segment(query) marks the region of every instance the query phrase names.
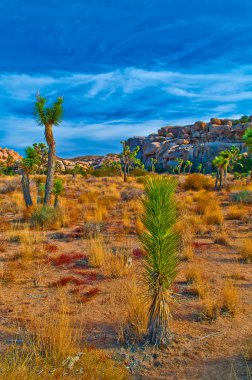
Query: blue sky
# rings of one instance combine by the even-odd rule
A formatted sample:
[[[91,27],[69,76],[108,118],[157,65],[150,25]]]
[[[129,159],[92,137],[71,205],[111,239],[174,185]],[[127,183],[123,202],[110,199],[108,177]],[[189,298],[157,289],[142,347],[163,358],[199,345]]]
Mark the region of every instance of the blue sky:
[[[207,120],[213,116],[226,117],[252,113],[252,0],[200,0],[88,0],[1,0],[0,5],[0,146],[13,148],[22,153],[26,146],[36,141],[43,141],[43,128],[36,125],[33,116],[33,105],[37,91],[51,99],[63,94],[65,113],[62,126],[55,128],[58,154],[65,157],[88,154],[101,154],[120,151],[120,140],[136,135],[146,135],[157,130],[160,126],[185,124],[198,120]]]

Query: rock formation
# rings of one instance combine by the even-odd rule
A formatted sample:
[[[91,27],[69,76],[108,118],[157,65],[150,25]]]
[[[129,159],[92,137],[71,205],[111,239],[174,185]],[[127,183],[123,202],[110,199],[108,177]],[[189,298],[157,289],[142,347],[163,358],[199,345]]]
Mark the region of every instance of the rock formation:
[[[22,158],[23,157],[13,150],[6,148],[1,148],[0,146],[0,166],[5,165],[3,166],[7,165],[11,166],[16,162],[20,162]]]
[[[244,132],[248,127],[252,127],[252,122],[237,124],[233,125],[233,120],[225,119],[212,118],[209,123],[198,121],[191,125],[179,126],[165,126],[158,130],[158,133],[153,133],[146,137],[136,137],[130,138],[126,141],[132,150],[138,145],[140,149],[138,156],[147,167],[151,167],[151,158],[155,158],[158,160],[157,164],[160,169],[166,170],[177,165],[176,159],[180,158],[184,160],[189,160],[193,162],[193,170],[201,163],[206,172],[212,171],[212,160],[222,151],[229,148],[233,145],[238,146],[242,153],[245,148],[242,140],[242,136]]]

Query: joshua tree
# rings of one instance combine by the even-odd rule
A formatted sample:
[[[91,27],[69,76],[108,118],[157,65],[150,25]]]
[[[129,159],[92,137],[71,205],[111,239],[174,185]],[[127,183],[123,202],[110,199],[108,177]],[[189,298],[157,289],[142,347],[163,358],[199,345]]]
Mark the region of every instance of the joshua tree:
[[[33,171],[34,170],[36,165],[37,165],[37,158],[35,150],[31,147],[27,147],[25,153],[26,151],[26,157],[22,159],[21,165],[22,171],[22,179],[21,181],[22,185],[22,189],[24,197],[24,200],[27,207],[32,206],[33,203],[32,200],[30,192],[30,180],[29,176]]]
[[[65,191],[62,179],[57,179],[54,181],[53,188],[53,192],[55,196],[54,203],[54,208],[58,208],[59,206],[59,196]]]
[[[176,207],[174,199],[174,194],[176,187],[177,181],[162,177],[156,178],[148,178],[145,183],[145,196],[142,201],[143,205],[143,212],[141,219],[146,231],[139,236],[140,240],[144,249],[147,253],[145,260],[145,274],[144,278],[148,288],[148,293],[150,297],[150,301],[148,328],[148,337],[151,344],[158,346],[166,346],[170,343],[171,335],[169,325],[169,321],[171,316],[169,306],[171,295],[170,287],[174,281],[177,274],[179,260],[177,255],[178,249],[178,235],[174,230],[174,226],[177,220],[176,211]]]
[[[202,169],[202,165],[203,167],[202,163],[200,163],[197,168],[199,174],[200,172],[201,174]]]
[[[124,178],[124,182],[128,181],[127,180],[127,174],[129,170],[129,169],[132,165],[139,166],[143,166],[143,165],[140,160],[136,157],[140,149],[139,146],[135,147],[135,148],[131,153],[130,147],[125,143],[127,142],[123,141],[121,143],[123,146],[123,151],[120,155],[121,160],[123,168]]]
[[[193,164],[190,160],[186,160],[186,162],[184,164],[183,173],[187,172],[186,171],[187,166],[189,168],[188,172],[190,173],[191,172],[191,168]]]
[[[183,159],[178,158],[175,160],[177,163],[177,164],[175,168],[176,169],[178,174],[180,175],[182,166],[184,161],[183,160]]]
[[[158,160],[155,158],[151,158],[151,170],[154,174],[155,170],[155,165],[157,164]]]
[[[213,160],[213,165],[216,166],[217,171],[216,172],[216,177],[215,188],[217,188],[218,187],[218,183],[219,181],[219,186],[221,189],[222,187],[223,181],[223,177],[225,178],[224,174],[227,169],[227,167],[229,163],[229,159],[221,155],[220,155]]]
[[[44,203],[48,204],[50,201],[52,191],[55,168],[56,145],[53,134],[53,125],[59,125],[62,119],[63,113],[63,109],[62,105],[63,101],[62,97],[58,98],[51,107],[45,107],[46,100],[43,96],[37,95],[37,100],[35,104],[35,114],[38,124],[45,126],[45,137],[49,148],[48,153],[48,167],[46,181],[45,190],[45,194]]]
[[[35,143],[34,142],[33,147],[35,150],[37,155],[38,165],[38,173],[41,174],[41,169],[43,175],[45,171],[45,165],[47,161],[48,157],[48,147],[43,143]]]
[[[244,139],[245,144],[248,148],[248,150],[251,154],[252,152],[252,128],[248,128],[245,132],[243,136],[243,141]],[[252,182],[252,169],[251,167],[250,174],[250,179]]]
[[[75,178],[76,178],[77,175],[81,173],[81,169],[82,169],[79,163],[75,163],[74,167],[71,172],[74,179]]]

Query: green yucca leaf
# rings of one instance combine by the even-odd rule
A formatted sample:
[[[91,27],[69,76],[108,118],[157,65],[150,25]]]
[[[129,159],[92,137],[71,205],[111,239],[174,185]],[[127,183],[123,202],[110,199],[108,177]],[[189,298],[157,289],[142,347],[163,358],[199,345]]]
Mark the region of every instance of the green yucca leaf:
[[[161,285],[167,290],[176,278],[179,260],[177,255],[179,238],[177,233],[175,233],[173,229],[177,219],[175,202],[173,198],[177,183],[175,180],[165,177],[149,177],[145,183],[145,197],[142,201],[144,210],[141,216],[141,220],[147,231],[140,235],[140,240],[144,248],[148,254],[145,258],[145,281],[147,282],[150,293],[155,292],[155,288]]]

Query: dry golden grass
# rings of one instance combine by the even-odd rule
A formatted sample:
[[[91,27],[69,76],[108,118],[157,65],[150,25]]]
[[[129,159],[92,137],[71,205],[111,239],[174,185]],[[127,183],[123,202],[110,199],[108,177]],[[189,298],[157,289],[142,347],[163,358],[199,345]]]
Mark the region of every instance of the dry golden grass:
[[[182,259],[186,261],[194,261],[196,256],[195,255],[194,249],[192,245],[189,244],[189,245],[184,246],[181,251]]]
[[[232,316],[234,316],[239,311],[240,305],[241,304],[239,294],[237,289],[233,284],[231,281],[226,281],[220,293],[219,299],[220,301],[220,308],[222,313],[226,313]]]
[[[186,280],[190,285],[189,289],[188,290],[189,294],[191,294],[197,296],[202,299],[206,297],[208,290],[208,284],[207,284],[205,276],[201,268],[197,262],[193,262],[195,263],[189,265],[187,271],[186,269],[185,276]]]
[[[219,230],[215,231],[213,238],[214,239],[214,243],[226,246],[229,246],[230,244],[230,236],[228,230],[225,226],[222,226]]]
[[[206,191],[202,191],[204,192],[199,192],[194,195],[194,199],[197,203],[196,207],[195,208],[195,212],[203,216],[203,218],[204,222],[208,225],[221,225],[223,222],[224,218],[218,201],[214,196],[214,195]]]
[[[20,347],[14,345],[5,351],[0,356],[0,380],[16,380],[63,379],[61,378],[75,379],[118,380],[128,379],[126,369],[113,361],[97,350],[93,350],[85,348],[81,350],[80,342],[83,335],[84,327],[80,320],[73,326],[69,305],[65,294],[61,292],[55,300],[45,305],[45,312],[43,317],[36,316],[29,327],[29,332],[21,336],[24,344]]]
[[[136,282],[136,278],[132,278],[130,282],[131,283],[121,282],[118,291],[118,297],[121,303],[120,311],[117,316],[116,329],[118,341],[122,342],[122,343],[130,341],[140,341],[146,333],[148,320],[148,307],[149,307],[147,299],[144,297],[144,293],[143,284],[139,284]]]
[[[104,266],[106,258],[106,253],[105,249],[104,242],[101,237],[93,237],[88,240],[88,242],[89,262],[92,267],[100,267]]]
[[[238,253],[240,257],[240,259],[246,263],[251,263],[252,261],[252,239],[245,239],[242,245],[238,250]]]
[[[131,266],[131,261],[128,250],[128,246],[123,246],[112,250],[112,248],[109,244],[105,244],[105,243],[101,236],[90,238],[88,242],[89,262],[91,266],[101,268],[103,275],[108,278],[117,278],[124,277],[128,272]]]
[[[124,252],[107,252],[104,265],[103,264],[102,271],[105,277],[110,278],[120,278],[125,276],[129,272],[130,266],[128,259],[129,258],[127,253],[126,251]]]
[[[145,229],[144,226],[139,217],[137,217],[135,223],[135,225],[136,231],[138,235],[144,232]]]
[[[202,314],[203,318],[208,320],[211,321],[216,320],[218,317],[220,313],[220,306],[218,302],[219,301],[215,299],[214,296],[210,295],[206,297],[205,298],[203,301],[203,307]]]
[[[231,220],[246,220],[247,218],[247,212],[246,208],[241,205],[232,205],[227,209],[226,219]]]

